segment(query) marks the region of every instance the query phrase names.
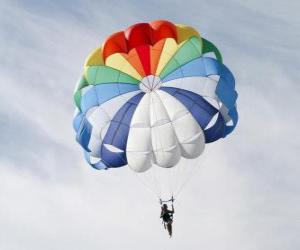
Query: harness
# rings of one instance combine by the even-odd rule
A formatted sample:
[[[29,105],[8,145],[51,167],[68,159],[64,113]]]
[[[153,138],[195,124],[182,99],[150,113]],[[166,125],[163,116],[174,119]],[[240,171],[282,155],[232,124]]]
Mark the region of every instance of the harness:
[[[167,212],[162,215],[162,221],[163,219],[162,223],[170,223],[168,222],[173,221],[173,213],[171,213]],[[171,199],[167,200],[165,200],[159,199],[160,205],[166,204],[170,202],[172,203],[172,207],[175,200],[172,195]]]
[[[166,200],[159,199],[160,205],[163,205],[165,203],[166,204],[170,202],[172,202],[172,204],[173,204],[175,200],[173,196],[170,198],[172,199]]]

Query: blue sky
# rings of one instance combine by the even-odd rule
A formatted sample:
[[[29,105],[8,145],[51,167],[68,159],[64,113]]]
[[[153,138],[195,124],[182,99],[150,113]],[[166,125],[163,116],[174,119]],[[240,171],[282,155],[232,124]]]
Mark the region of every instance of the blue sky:
[[[50,1],[10,1],[2,0],[0,6],[0,82],[1,86],[0,99],[0,249],[10,250],[103,249],[148,249],[267,250],[293,250],[300,247],[299,233],[300,229],[300,171],[298,166],[300,145],[298,127],[300,119],[299,109],[300,80],[299,73],[300,57],[299,53],[300,35],[299,1],[195,1]],[[156,19],[164,19],[193,26],[205,37],[214,42],[221,50],[226,64],[236,76],[240,122],[232,135],[208,147],[202,160],[202,166],[186,188],[177,203],[173,240],[168,240],[159,220],[159,207],[156,201],[126,168],[110,172],[101,172],[93,170],[84,162],[80,147],[75,141],[71,124],[74,106],[72,96],[74,86],[81,73],[85,57],[110,34],[137,22],[147,22]]]

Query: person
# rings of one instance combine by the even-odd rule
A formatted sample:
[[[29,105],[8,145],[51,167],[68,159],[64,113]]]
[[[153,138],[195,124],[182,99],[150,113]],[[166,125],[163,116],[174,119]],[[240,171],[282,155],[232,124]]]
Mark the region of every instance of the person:
[[[172,231],[173,215],[175,211],[174,210],[173,201],[172,204],[172,210],[169,210],[167,204],[163,204],[161,207],[161,213],[160,218],[162,218],[164,226],[164,228],[168,230],[169,236],[172,237]]]

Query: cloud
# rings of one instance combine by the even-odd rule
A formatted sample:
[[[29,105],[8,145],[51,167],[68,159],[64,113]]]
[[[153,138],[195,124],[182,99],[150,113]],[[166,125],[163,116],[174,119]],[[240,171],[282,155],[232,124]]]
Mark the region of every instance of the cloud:
[[[224,2],[216,1],[154,1],[148,2],[130,1],[2,1],[0,20],[0,56],[0,80],[1,84],[0,101],[0,178],[0,248],[12,250],[59,249],[182,249],[272,249],[297,249],[300,245],[298,237],[300,216],[298,155],[300,143],[297,137],[299,117],[298,106],[299,80],[298,67],[300,58],[297,53],[300,42],[296,32],[299,28],[298,2],[293,0],[286,3],[278,1],[228,1]],[[168,240],[158,218],[159,208],[155,200],[137,180],[136,176],[125,168],[114,171],[96,171],[87,166],[83,159],[80,148],[75,141],[71,125],[74,105],[72,99],[73,88],[82,71],[82,65],[87,54],[100,44],[111,33],[125,28],[132,23],[162,18],[191,25],[200,30],[202,35],[217,44],[223,54],[225,63],[235,74],[239,93],[238,106],[240,121],[235,132],[227,138],[208,146],[204,157],[197,162],[201,167],[179,198],[176,206],[175,231],[174,240]]]

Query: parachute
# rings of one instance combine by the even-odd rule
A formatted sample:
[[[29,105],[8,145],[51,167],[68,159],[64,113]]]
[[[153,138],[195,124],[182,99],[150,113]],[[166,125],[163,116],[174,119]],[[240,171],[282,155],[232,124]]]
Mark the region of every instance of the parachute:
[[[180,24],[176,24],[163,20],[146,23],[138,23],[123,31],[115,33],[108,37],[102,45],[89,55],[84,65],[84,72],[75,89],[74,97],[76,108],[73,124],[76,134],[76,139],[84,150],[84,155],[88,163],[95,169],[112,169],[126,166],[140,175],[153,171],[161,171],[168,174],[179,166],[184,169],[188,169],[190,160],[198,158],[203,152],[206,143],[211,143],[225,137],[233,131],[237,123],[238,119],[236,104],[237,95],[234,77],[230,71],[223,63],[221,54],[215,45],[202,37],[194,28]],[[162,183],[167,181],[163,176]]]

